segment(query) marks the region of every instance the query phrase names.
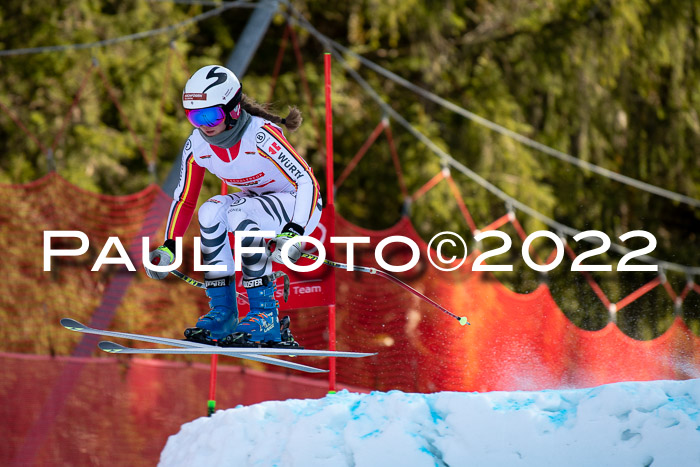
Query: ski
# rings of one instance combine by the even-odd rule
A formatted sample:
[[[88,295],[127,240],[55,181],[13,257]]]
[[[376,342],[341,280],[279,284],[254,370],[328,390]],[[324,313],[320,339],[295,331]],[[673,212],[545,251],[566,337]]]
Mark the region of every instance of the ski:
[[[356,352],[334,351],[286,348],[248,347],[223,347],[204,344],[204,347],[193,348],[145,349],[128,347],[109,341],[101,341],[98,346],[104,351],[114,353],[121,353],[136,354],[140,353],[159,354],[214,354],[234,356],[245,355],[275,355],[286,356],[345,357],[357,358],[377,355],[374,353],[362,353]]]
[[[182,339],[177,339],[130,333],[124,332],[103,330],[90,327],[70,318],[63,318],[59,321],[65,328],[73,331],[104,336],[128,339],[158,344],[168,345],[191,348],[208,347],[210,345],[193,342]]]
[[[61,318],[60,323],[68,330],[89,334],[128,339],[152,343],[179,347],[185,350],[207,349],[216,348],[209,345],[183,340],[152,336],[122,332],[97,329],[90,327],[70,318]],[[254,354],[231,355],[236,357],[284,367],[310,373],[320,373],[329,371],[309,366],[265,356]]]
[[[101,341],[97,346],[102,350],[108,353],[121,354],[158,354],[181,355],[208,355],[215,354],[224,355],[266,363],[306,372],[309,373],[322,373],[328,371],[305,365],[251,353],[238,354],[223,352],[218,352],[217,349],[225,350],[223,348],[208,346],[212,349],[191,347],[185,348],[153,349],[143,349],[127,347],[110,341]]]

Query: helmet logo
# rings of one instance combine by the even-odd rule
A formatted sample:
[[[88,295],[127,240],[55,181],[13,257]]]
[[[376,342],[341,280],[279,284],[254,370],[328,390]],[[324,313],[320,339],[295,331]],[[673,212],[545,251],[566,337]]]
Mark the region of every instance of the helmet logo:
[[[184,93],[183,95],[183,99],[184,101],[191,100],[204,100],[208,99],[206,93]]]
[[[220,67],[215,67],[210,70],[206,77],[207,79],[212,78],[216,78],[216,81],[203,90],[202,94],[206,93],[206,91],[213,87],[223,83],[226,81],[227,77],[226,73],[220,72],[215,71]]]

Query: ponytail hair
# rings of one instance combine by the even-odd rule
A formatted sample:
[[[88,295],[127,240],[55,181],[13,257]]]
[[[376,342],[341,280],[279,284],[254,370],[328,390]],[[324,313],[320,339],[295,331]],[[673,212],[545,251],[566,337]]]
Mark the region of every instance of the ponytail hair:
[[[284,125],[291,133],[297,130],[301,124],[303,119],[301,113],[297,107],[293,106],[289,106],[289,114],[283,118],[273,114],[269,111],[271,106],[269,103],[263,104],[257,103],[256,101],[245,94],[242,95],[241,108],[251,115],[263,118],[278,125]]]

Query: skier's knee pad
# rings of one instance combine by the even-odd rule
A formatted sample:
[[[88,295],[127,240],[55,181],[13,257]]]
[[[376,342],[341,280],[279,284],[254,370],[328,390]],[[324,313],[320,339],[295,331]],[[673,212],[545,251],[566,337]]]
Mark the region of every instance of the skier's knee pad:
[[[200,207],[198,211],[198,217],[200,225],[207,227],[213,226],[220,222],[224,219],[224,215],[225,204],[224,206],[225,196],[218,195],[211,198]]]

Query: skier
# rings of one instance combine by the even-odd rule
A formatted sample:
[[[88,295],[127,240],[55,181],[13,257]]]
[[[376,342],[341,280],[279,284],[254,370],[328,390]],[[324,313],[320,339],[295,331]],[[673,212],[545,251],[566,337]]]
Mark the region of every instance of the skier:
[[[233,72],[222,66],[210,65],[201,68],[190,77],[183,90],[182,101],[188,120],[195,128],[184,146],[179,183],[174,193],[168,219],[164,244],[150,253],[151,264],[162,266],[174,263],[175,238],[183,236],[193,215],[206,170],[240,191],[232,194],[214,196],[204,203],[198,211],[203,265],[226,265],[226,271],[205,273],[205,283],[210,309],[186,333],[187,338],[206,342],[226,340],[230,343],[275,345],[284,340],[294,343],[290,333],[286,332],[283,340],[275,295],[277,276],[272,274],[272,262],[282,263],[281,252],[283,245],[299,235],[309,235],[316,227],[321,217],[322,203],[319,187],[311,169],[284,137],[280,125],[293,132],[299,127],[302,119],[298,109],[291,107],[288,116],[284,118],[268,113],[266,105],[260,105],[242,93],[241,84]],[[273,230],[277,235],[268,242],[268,254],[242,255],[241,271],[251,310],[239,323],[238,317],[233,257],[228,232]],[[264,238],[249,237],[242,240],[243,247],[265,246]],[[297,243],[290,247],[288,257],[294,263],[301,257],[301,246]],[[147,276],[163,280],[169,273],[146,269]]]

